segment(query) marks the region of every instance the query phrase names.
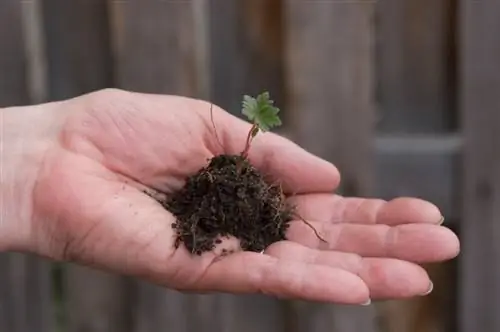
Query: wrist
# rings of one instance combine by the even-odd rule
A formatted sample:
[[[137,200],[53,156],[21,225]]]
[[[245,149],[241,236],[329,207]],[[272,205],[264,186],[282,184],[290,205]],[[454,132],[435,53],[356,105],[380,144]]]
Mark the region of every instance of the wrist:
[[[0,251],[24,251],[28,250],[33,227],[33,190],[44,155],[55,139],[54,112],[50,104],[43,105],[14,107],[0,109],[0,239]]]

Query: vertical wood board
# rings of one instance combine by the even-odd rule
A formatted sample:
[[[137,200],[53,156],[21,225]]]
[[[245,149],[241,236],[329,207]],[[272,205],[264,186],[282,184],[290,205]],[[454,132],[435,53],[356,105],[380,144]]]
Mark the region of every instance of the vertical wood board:
[[[282,0],[242,0],[238,1],[210,1],[209,11],[210,23],[210,47],[211,97],[214,103],[218,104],[233,114],[240,115],[242,98],[244,94],[255,95],[263,91],[268,91],[277,105],[283,108],[286,100],[285,91],[283,54],[284,50]],[[284,123],[286,127],[287,112],[283,112]]]
[[[111,47],[109,37],[108,8],[106,2],[100,1],[75,0],[70,2],[62,0],[41,0],[44,26],[43,33],[46,48],[47,66],[47,78],[46,99],[51,101],[72,98],[93,91],[112,86]],[[134,291],[127,286],[127,280],[122,277],[67,263],[62,270],[62,309],[63,327],[70,332],[92,331],[97,332],[124,332],[131,330],[130,315],[131,304],[129,298]]]
[[[109,32],[109,25],[108,8],[105,1],[85,0],[41,0],[44,24],[44,33],[46,45],[48,64],[48,75],[50,79],[48,85],[48,99],[57,100],[70,98],[93,91],[112,86],[112,77],[111,46]]]
[[[463,218],[460,231],[462,243],[462,251],[460,256],[461,296],[459,303],[459,332],[480,331],[500,331],[500,316],[498,312],[500,305],[500,161],[498,133],[500,126],[500,40],[496,31],[500,31],[500,3],[496,1],[471,1],[463,0],[460,7],[461,17],[461,48],[460,52],[461,64],[461,89],[462,95],[460,99],[464,134],[464,149],[463,170],[464,174],[463,193]]]
[[[242,97],[246,94],[254,96],[264,91],[268,91],[277,106],[284,111],[280,115],[283,121],[283,128],[288,126],[289,114],[286,109],[286,88],[284,72],[283,0],[242,0],[240,1],[209,1],[208,10],[210,31],[209,36],[210,40],[209,45],[210,99],[231,113],[240,116]],[[216,298],[212,315],[225,331],[258,331],[267,332],[282,331],[285,325],[284,318],[284,302],[276,299],[261,295],[226,295]],[[224,314],[215,308],[223,308]]]
[[[109,1],[112,19],[112,25],[114,69],[117,86],[124,89],[148,93],[179,94],[193,97],[199,89],[196,76],[197,60],[195,52],[195,29],[193,19],[193,4],[191,0],[181,1],[146,1],[130,0],[128,1]]]
[[[153,1],[132,0],[128,1],[109,1],[112,31],[114,69],[116,86],[123,89],[146,93],[173,94],[196,97],[204,87],[203,82],[199,84],[197,76],[200,60],[196,55],[196,31],[193,19],[194,8],[192,1]],[[133,332],[161,331],[178,332],[188,331],[196,318],[198,301],[195,296],[184,294],[142,281],[136,281],[137,295],[133,313],[134,317]],[[210,322],[206,322],[204,330],[209,327]]]
[[[456,126],[455,119],[454,101],[456,89],[454,80],[455,76],[454,17],[454,0],[381,0],[376,2],[376,51],[375,56],[377,83],[376,87],[378,107],[378,130],[388,133],[402,132],[407,133],[425,133],[454,130]]]
[[[0,3],[0,51],[0,107],[20,105],[24,105],[30,102],[27,79],[28,73],[27,74],[26,52],[22,20],[22,5],[20,1],[16,0],[2,0]]]
[[[14,253],[0,253],[0,331],[19,332],[34,331],[47,332],[53,329],[50,275],[50,263],[30,255]],[[23,16],[23,2],[15,0],[2,0],[0,6],[0,107],[26,105],[32,103],[29,86],[28,47],[26,43]]]
[[[292,134],[297,142],[310,151],[336,164],[342,174],[343,182],[343,191],[349,195],[370,195],[373,189],[374,178],[371,141],[373,136],[373,68],[372,64],[373,44],[373,1],[348,2],[322,1],[298,1],[290,0],[286,2],[287,42],[287,57],[288,99],[289,111],[293,113],[294,124]],[[377,327],[374,306],[368,308],[317,304],[297,301],[293,306],[295,311],[295,325],[291,331],[330,332],[377,331]]]

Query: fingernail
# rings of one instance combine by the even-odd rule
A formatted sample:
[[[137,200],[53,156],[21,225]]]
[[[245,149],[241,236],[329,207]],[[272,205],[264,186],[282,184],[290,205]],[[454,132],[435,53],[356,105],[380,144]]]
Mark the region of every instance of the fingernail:
[[[368,299],[367,302],[360,304],[363,306],[369,306],[371,303],[371,299]]]
[[[423,294],[421,295],[424,296],[429,295],[433,290],[433,283],[431,280],[430,285],[428,291],[427,291]]]
[[[442,216],[439,221],[438,224],[438,225],[442,225],[443,224],[445,219],[444,216]]]

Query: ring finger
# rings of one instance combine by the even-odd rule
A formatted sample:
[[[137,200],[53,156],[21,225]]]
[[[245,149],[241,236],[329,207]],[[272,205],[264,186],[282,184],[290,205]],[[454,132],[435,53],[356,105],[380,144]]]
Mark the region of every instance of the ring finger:
[[[330,251],[325,251],[315,250],[290,241],[283,241],[272,245],[266,250],[266,254],[285,260],[298,261],[310,264],[324,265],[345,270],[357,275],[365,282],[369,289],[371,299],[405,298],[422,295],[426,295],[432,288],[432,284],[426,271],[421,267],[415,264],[401,260],[385,258],[363,258],[355,254]]]

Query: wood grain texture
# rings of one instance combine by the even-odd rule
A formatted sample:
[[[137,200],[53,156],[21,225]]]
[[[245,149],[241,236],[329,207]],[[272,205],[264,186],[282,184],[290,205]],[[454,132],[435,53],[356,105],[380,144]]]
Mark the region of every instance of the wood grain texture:
[[[174,94],[197,97],[203,92],[206,96],[205,83],[198,81],[197,73],[201,60],[196,56],[197,48],[195,42],[199,36],[193,20],[194,10],[192,1],[153,1],[132,0],[128,1],[109,1],[111,18],[115,82],[118,88],[147,93]],[[194,331],[196,325],[205,331],[220,331],[221,314],[216,313],[219,297],[212,295],[208,298],[200,299],[195,295],[187,295],[144,282],[136,281],[137,295],[133,313],[134,317],[133,332],[161,331],[178,332]],[[199,16],[207,13],[198,13]]]
[[[389,332],[446,332],[457,331],[455,321],[456,313],[454,309],[457,300],[455,290],[457,286],[455,282],[456,266],[456,261],[440,264],[424,265],[431,279],[434,283],[434,290],[429,296],[402,300],[394,300],[386,301],[379,306],[381,314],[385,318],[382,323],[383,327],[380,331]]]
[[[282,0],[242,0],[240,1],[209,1],[208,10],[210,29],[209,65],[210,75],[210,99],[234,115],[241,116],[241,101],[244,94],[255,95],[263,91],[268,91],[278,107],[286,108],[283,55],[284,49]],[[227,310],[223,316],[216,308],[214,313],[225,331],[258,331],[267,332],[282,331],[285,326],[284,318],[285,310],[284,302],[267,296],[255,295],[238,296],[224,295],[216,300],[216,305]],[[288,124],[288,112],[282,112],[283,128]]]
[[[8,253],[0,253],[0,331],[19,332],[35,331],[46,332],[52,331],[53,325],[51,300],[50,263],[31,255]],[[29,72],[27,48],[23,23],[23,3],[17,0],[5,0],[0,2],[0,108],[4,107],[31,104],[32,100],[29,87]]]
[[[112,77],[111,46],[109,38],[109,25],[106,1],[86,0],[41,0],[44,26],[44,34],[46,45],[46,51],[49,81],[48,86],[48,99],[53,100],[72,98],[78,95],[108,87],[112,85]]]
[[[20,105],[24,105],[30,102],[29,89],[28,91],[26,52],[23,28],[22,19],[22,3],[17,0],[4,0],[0,2],[0,63],[0,107]]]
[[[195,31],[193,19],[193,5],[191,0],[179,1],[128,0],[130,1],[109,1],[112,19],[112,25],[114,69],[117,86],[124,89],[148,93],[179,94],[193,97],[199,89],[196,73],[197,64],[195,38]]]
[[[88,331],[97,332],[132,332],[134,321],[133,311],[136,303],[136,289],[133,281],[112,274],[99,271],[76,265],[68,265],[65,274],[64,294],[65,298],[64,304],[66,313],[67,331],[72,332],[84,332]]]
[[[9,253],[11,254],[0,254],[0,331],[19,332],[37,331],[44,332],[52,331],[54,324],[51,288],[50,271],[50,263],[37,257],[29,255]]]
[[[479,331],[500,331],[500,317],[498,309],[500,305],[500,161],[500,142],[497,137],[500,130],[500,48],[500,40],[496,31],[500,31],[500,3],[496,1],[469,1],[465,0],[460,2],[461,36],[461,96],[460,101],[464,139],[464,154],[463,163],[464,177],[462,202],[463,206],[463,220],[460,230],[463,247],[460,257],[461,296],[458,315],[460,332]]]
[[[374,116],[372,63],[373,47],[373,1],[344,2],[324,1],[299,1],[291,0],[286,2],[287,44],[288,111],[292,112],[294,121],[292,134],[297,142],[310,151],[336,164],[343,175],[343,192],[349,195],[370,195],[374,189],[374,162],[371,141],[373,137],[373,120]],[[298,302],[294,304],[295,308],[295,325],[291,331],[329,332],[334,331],[348,332],[353,331],[377,331],[376,317],[374,307],[349,307]]]
[[[106,2],[100,1],[74,0],[70,2],[62,0],[41,0],[41,6],[43,17],[43,32],[46,48],[48,84],[46,90],[46,99],[51,101],[72,98],[93,91],[112,86],[111,45],[109,39],[109,21]],[[131,331],[132,325],[130,321],[132,304],[130,299],[134,294],[134,287],[130,288],[126,278],[74,265],[68,265],[63,268],[62,286],[63,292],[62,316],[68,332],[83,332],[87,331],[100,332],[122,332]]]
[[[240,115],[242,94],[255,95],[265,90],[269,91],[276,104],[283,108],[286,100],[283,54],[284,50],[282,0],[242,0],[238,1],[210,1],[210,45],[211,97],[213,101],[234,114]],[[287,112],[282,112],[284,127],[287,123]]]
[[[462,156],[462,140],[460,135],[389,135],[379,136],[374,142],[374,147],[376,151],[376,197],[389,200],[399,196],[418,197],[432,202],[438,206],[445,217],[446,226],[461,217],[460,161]]]
[[[401,133],[427,133],[443,131],[451,131],[456,128],[454,106],[456,87],[455,82],[454,31],[454,0],[376,0],[376,55],[377,97],[379,117],[378,128],[382,132]]]
[[[351,194],[369,195],[374,189],[374,176],[373,171],[374,153],[372,144],[374,120],[373,88],[373,66],[372,62],[373,48],[373,2],[297,1],[291,0],[287,2],[287,73],[289,90],[288,109],[293,115],[293,135],[300,144],[312,152],[335,163],[343,175],[344,188]]]

